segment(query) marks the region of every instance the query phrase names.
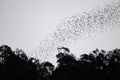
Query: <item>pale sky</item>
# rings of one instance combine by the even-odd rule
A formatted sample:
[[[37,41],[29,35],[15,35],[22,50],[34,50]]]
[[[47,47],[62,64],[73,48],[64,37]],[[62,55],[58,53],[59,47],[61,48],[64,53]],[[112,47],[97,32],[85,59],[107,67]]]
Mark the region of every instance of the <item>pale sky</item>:
[[[20,48],[24,50],[27,53],[31,53],[31,51],[35,50],[40,45],[40,41],[44,39],[55,30],[57,25],[61,19],[68,17],[71,17],[72,15],[86,11],[90,11],[91,10],[97,6],[103,6],[104,4],[108,4],[116,0],[0,0],[0,45],[5,44],[6,44],[10,46],[14,49],[16,48]],[[87,38],[77,41],[75,44],[70,47],[72,52],[73,53],[77,53],[79,55],[78,53],[80,52],[87,52],[92,51],[92,50],[97,48],[104,49],[109,49],[120,48],[120,30],[117,30],[117,31],[106,33],[102,33],[98,35],[94,36],[96,37]]]

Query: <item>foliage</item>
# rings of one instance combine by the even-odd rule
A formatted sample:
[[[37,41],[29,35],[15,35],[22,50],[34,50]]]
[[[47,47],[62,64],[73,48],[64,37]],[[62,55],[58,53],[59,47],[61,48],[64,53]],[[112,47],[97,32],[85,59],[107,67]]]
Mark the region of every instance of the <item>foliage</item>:
[[[25,52],[21,49],[17,49],[14,51],[12,51],[10,47],[6,45],[2,45],[1,47],[0,45],[0,80],[120,80],[120,49],[115,49],[111,51],[100,50],[98,49],[94,50],[88,54],[82,54],[79,59],[76,59],[74,55],[70,53],[70,51],[69,49],[64,47],[60,48],[59,49],[59,53],[56,55],[58,64],[56,68],[55,68],[53,64],[49,62],[46,62],[40,63],[39,60],[32,57],[28,58],[28,57]],[[65,50],[62,50],[63,49]],[[63,51],[60,51],[61,50]]]
[[[51,74],[50,75],[50,70],[52,74],[52,70],[54,69],[54,66],[50,63],[49,62],[39,63],[39,60],[36,59],[31,57],[32,58],[28,58],[24,51],[20,49],[16,49],[16,51],[12,51],[10,47],[6,45],[2,45],[0,48],[0,80],[48,80],[48,78]]]

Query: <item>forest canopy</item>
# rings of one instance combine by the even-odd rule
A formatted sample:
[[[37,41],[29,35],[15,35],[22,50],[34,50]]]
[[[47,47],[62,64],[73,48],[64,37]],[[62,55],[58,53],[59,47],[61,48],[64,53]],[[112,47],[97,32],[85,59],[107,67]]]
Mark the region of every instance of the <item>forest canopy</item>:
[[[120,49],[116,49],[109,51],[101,50],[97,49],[92,51],[92,52],[85,54],[81,54],[79,58],[77,60],[74,54],[71,54],[69,49],[65,47],[59,48],[57,49],[59,50],[57,56],[56,54],[57,62],[56,60],[57,64],[56,68],[50,61],[42,62],[42,63],[37,59],[33,57],[28,57],[25,52],[21,49],[17,49],[14,51],[7,45],[4,45],[0,46],[0,80],[120,80]]]

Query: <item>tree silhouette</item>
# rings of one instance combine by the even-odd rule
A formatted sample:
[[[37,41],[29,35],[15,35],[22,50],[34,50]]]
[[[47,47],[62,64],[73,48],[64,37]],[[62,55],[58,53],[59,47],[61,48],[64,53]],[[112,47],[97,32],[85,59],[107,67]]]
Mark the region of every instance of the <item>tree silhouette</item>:
[[[94,50],[88,54],[84,54],[80,55],[80,58],[76,59],[76,57],[72,54],[71,54],[69,49],[64,47],[58,48],[58,54],[56,55],[57,59],[57,63],[58,63],[57,67],[53,67],[55,66],[51,63],[47,61],[42,63],[37,59],[33,57],[27,57],[26,53],[21,49],[16,49],[14,52],[9,46],[5,45],[1,45],[3,46],[0,46],[0,80],[120,80],[120,49],[115,49],[111,51],[100,50],[98,49]]]
[[[82,54],[78,60],[76,59],[75,59],[74,55],[72,55],[68,53],[67,54],[63,52],[67,52],[65,51],[62,52],[58,51],[60,52],[56,57],[58,58],[57,63],[58,61],[58,65],[57,67],[53,73],[54,73],[53,75],[54,79],[52,80],[74,80],[72,79],[77,80],[119,80],[120,78],[120,49],[116,49],[112,51],[108,51],[96,49],[97,50],[94,50],[88,54]]]
[[[57,55],[56,56],[58,60],[57,61],[58,65],[56,69],[55,70],[54,72],[53,70],[53,80],[71,80],[75,79],[75,75],[74,72],[76,68],[75,67],[77,66],[75,66],[77,63],[76,59],[73,54],[69,54],[70,50],[69,52],[69,49],[62,47],[61,50],[63,51],[59,51],[59,54]],[[65,50],[62,50],[63,49]]]
[[[0,80],[47,80],[49,79],[48,76],[52,75],[52,71],[54,70],[54,66],[50,63],[48,62],[40,63],[39,60],[36,59],[31,57],[32,58],[28,58],[24,51],[20,49],[16,49],[16,51],[12,51],[10,47],[6,45],[2,45],[1,47],[0,45]]]

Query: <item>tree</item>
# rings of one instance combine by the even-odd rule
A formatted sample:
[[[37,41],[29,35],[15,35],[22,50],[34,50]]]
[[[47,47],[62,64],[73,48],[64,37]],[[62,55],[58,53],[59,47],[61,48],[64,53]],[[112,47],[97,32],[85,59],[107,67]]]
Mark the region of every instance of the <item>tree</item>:
[[[0,45],[0,80],[49,80],[51,75],[52,75],[52,71],[54,70],[54,66],[50,63],[48,62],[40,63],[39,60],[31,57],[32,58],[28,58],[25,52],[21,49],[17,49],[14,51],[12,51],[10,47],[6,45],[2,45],[1,47]]]
[[[56,56],[58,60],[57,59],[58,66],[57,67],[53,72],[53,80],[69,80],[67,79],[72,80],[73,80],[73,76],[74,78],[75,79],[73,71],[75,70],[75,66],[77,61],[76,60],[76,59],[73,54],[69,54],[69,49],[65,48],[61,47],[63,48],[59,48],[63,51],[59,51],[58,55],[56,55]]]

